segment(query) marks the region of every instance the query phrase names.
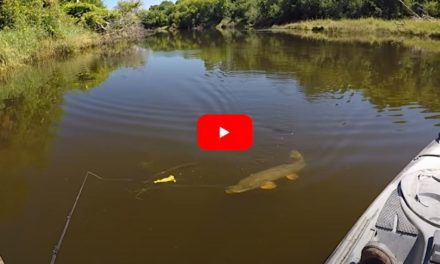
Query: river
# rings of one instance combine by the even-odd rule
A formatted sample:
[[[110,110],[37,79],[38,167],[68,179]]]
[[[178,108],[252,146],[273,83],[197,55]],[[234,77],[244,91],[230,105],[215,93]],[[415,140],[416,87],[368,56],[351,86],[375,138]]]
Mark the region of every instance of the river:
[[[106,179],[127,179],[107,182],[91,176],[88,180],[57,258],[58,263],[322,263],[333,250],[370,203],[409,161],[419,151],[437,135],[440,123],[440,54],[407,48],[394,43],[340,43],[307,39],[279,33],[257,32],[193,32],[155,35],[138,44],[108,51],[93,50],[72,58],[26,67],[0,82],[0,254],[7,264],[48,263],[85,174],[89,170]],[[244,113],[253,118],[254,142],[250,150],[242,152],[204,152],[197,148],[195,137],[195,126],[198,117],[205,113]],[[225,194],[225,188],[252,173],[289,162],[289,152],[294,149],[301,151],[307,163],[296,181],[279,180],[277,189],[251,191],[239,194]],[[137,192],[145,186],[142,182],[158,172],[189,162],[197,164],[172,172],[178,182],[153,186],[136,198]]]

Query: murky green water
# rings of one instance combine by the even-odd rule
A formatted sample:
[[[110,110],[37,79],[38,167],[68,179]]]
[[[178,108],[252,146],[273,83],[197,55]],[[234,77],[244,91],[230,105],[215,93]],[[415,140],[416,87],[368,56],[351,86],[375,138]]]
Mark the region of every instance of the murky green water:
[[[86,171],[92,171],[106,178],[124,178],[132,181],[105,181],[89,178],[58,257],[58,263],[322,263],[369,204],[406,163],[437,134],[440,124],[440,54],[427,53],[387,44],[378,45],[329,43],[270,33],[205,33],[152,36],[144,43],[120,52],[94,52],[59,62],[47,62],[35,67],[21,70],[0,85],[0,254],[8,264],[48,263]],[[250,151],[210,153],[200,151],[195,144],[195,125],[197,117],[204,113],[246,113],[254,119],[254,145]],[[237,195],[227,195],[223,189],[254,172],[288,162],[291,149],[300,149],[308,162],[298,181],[279,180],[276,190],[257,190]],[[197,162],[196,166],[174,172],[178,183],[158,186],[147,191],[137,201],[135,192],[142,188],[141,181],[160,171],[187,162]]]

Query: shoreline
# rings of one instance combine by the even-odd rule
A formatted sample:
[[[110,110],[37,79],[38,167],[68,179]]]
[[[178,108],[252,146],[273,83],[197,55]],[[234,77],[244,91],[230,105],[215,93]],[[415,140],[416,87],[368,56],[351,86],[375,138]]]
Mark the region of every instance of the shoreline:
[[[116,34],[101,34],[82,29],[75,32],[70,35],[64,36],[60,38],[44,38],[41,36],[31,34],[32,28],[28,28],[20,32],[16,30],[4,31],[0,31],[0,76],[4,76],[13,71],[25,66],[38,64],[41,61],[58,57],[62,58],[79,54],[84,51],[102,46],[103,47],[109,47],[121,43],[128,43],[138,41],[152,34],[147,30],[138,31],[133,34],[126,34],[122,33]],[[17,36],[11,44],[5,41],[1,42],[2,38],[9,39],[8,34]]]
[[[100,44],[100,36],[96,33],[91,32],[84,29],[71,27],[69,31],[65,35],[58,38],[48,37],[36,27],[27,27],[22,29],[9,29],[0,31],[0,74],[2,75],[8,72],[23,66],[36,63],[41,60],[58,56],[64,56],[76,53]]]
[[[400,44],[406,47],[432,52],[440,52],[440,19],[432,19],[428,20],[416,19],[387,20],[372,18],[364,18],[362,19],[345,19],[337,20],[329,19],[309,20],[281,25],[275,25],[269,28],[261,29],[250,29],[257,31],[264,31],[276,33],[290,34],[304,38],[345,43],[367,43],[371,44],[390,43]],[[32,32],[32,27],[21,31],[0,31],[0,76],[23,66],[36,64],[40,61],[56,57],[63,57],[78,54],[85,50],[95,48],[99,46],[110,46],[122,42],[130,42],[144,38],[159,31],[157,29],[152,31],[144,30],[135,34],[111,35],[103,35],[85,30],[72,30],[68,35],[61,38],[44,38]],[[9,35],[15,35],[14,42],[9,43],[2,41],[2,37],[7,40]]]
[[[392,36],[400,35],[400,36],[423,37],[440,40],[440,19],[411,19],[387,20],[372,18],[362,18],[360,19],[339,19],[341,20],[327,19],[309,20],[281,25],[274,25],[269,29],[282,29],[287,30],[310,31],[317,33],[338,34],[370,34]]]
[[[440,19],[424,20],[407,19],[401,20],[385,20],[370,18],[365,19],[321,20],[302,21],[294,23],[282,25],[275,25],[270,28],[261,30],[276,33],[289,34],[304,38],[325,41],[345,43],[379,44],[386,43],[391,43],[400,45],[417,50],[429,52],[440,52]]]

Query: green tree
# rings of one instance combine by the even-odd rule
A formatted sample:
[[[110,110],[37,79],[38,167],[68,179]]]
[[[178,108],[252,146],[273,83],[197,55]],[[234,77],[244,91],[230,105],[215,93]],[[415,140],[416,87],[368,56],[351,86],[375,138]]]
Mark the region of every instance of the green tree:
[[[235,22],[240,25],[249,26],[253,26],[255,23],[259,14],[259,11],[258,0],[232,0],[230,3],[228,13],[229,11],[230,18]]]
[[[122,15],[126,15],[130,14],[137,13],[142,4],[140,0],[121,0],[117,2],[116,10],[118,10]]]
[[[176,2],[175,11],[173,15],[173,23],[176,27],[181,28],[193,28],[201,26],[202,27],[212,27],[216,25],[221,21],[224,16],[226,9],[226,0],[180,0]]]
[[[175,6],[173,2],[169,1],[164,1],[159,5],[154,5],[149,8],[149,10],[140,13],[141,21],[145,28],[153,28],[167,26],[171,25],[172,22],[171,17],[174,11]]]
[[[63,5],[69,3],[85,3],[94,5],[98,7],[103,8],[105,7],[103,1],[101,0],[80,0],[82,1],[74,0],[60,0],[60,3]]]

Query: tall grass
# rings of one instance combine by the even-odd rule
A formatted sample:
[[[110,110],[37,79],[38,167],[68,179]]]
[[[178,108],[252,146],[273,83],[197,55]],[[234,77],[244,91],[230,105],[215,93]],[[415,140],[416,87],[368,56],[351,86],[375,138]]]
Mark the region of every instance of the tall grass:
[[[57,36],[50,36],[47,31],[37,26],[30,26],[20,27],[13,29],[6,28],[0,31],[0,72],[25,64],[47,57],[63,55],[77,52],[84,48],[99,44],[100,39],[97,34],[83,28],[75,25],[69,21],[65,21],[65,23],[60,24],[59,30],[60,34]]]
[[[278,26],[273,26],[269,31],[291,34],[304,38],[338,42],[353,42],[374,44],[387,43],[395,43],[412,49],[438,53],[440,50],[440,20],[415,20],[411,19],[401,20],[385,20],[370,18],[365,19],[349,20],[348,19],[340,20],[320,20],[306,21]]]
[[[403,35],[425,37],[440,38],[440,19],[431,19],[427,20],[415,19],[387,20],[372,18],[365,18],[361,19],[349,19],[333,20],[329,19],[319,20],[313,20],[305,21],[272,27],[276,29],[286,29],[310,31],[316,31],[330,33],[342,33],[359,34],[372,33],[376,34]]]

